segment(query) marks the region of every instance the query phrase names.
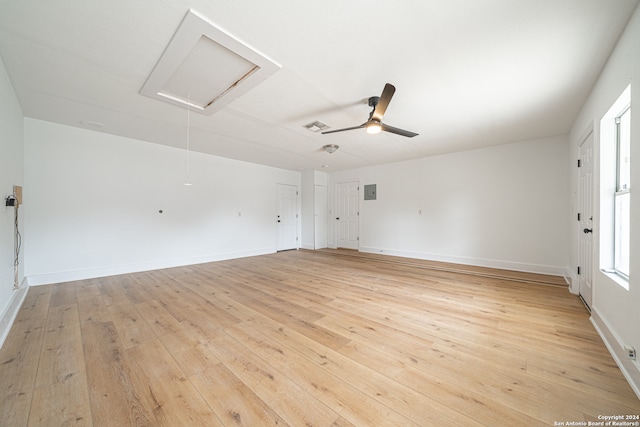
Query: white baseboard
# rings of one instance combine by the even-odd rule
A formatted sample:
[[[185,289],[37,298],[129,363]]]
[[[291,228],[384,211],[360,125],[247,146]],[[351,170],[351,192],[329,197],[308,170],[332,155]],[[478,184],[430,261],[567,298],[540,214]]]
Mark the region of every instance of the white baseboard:
[[[0,349],[5,341],[27,294],[28,288],[27,281],[23,280],[22,284],[18,289],[14,291],[8,304],[5,308],[0,316]]]
[[[640,400],[640,364],[638,360],[634,361],[628,358],[624,349],[624,345],[615,332],[608,324],[605,319],[601,317],[596,307],[593,307],[590,320],[617,364],[624,376]]]
[[[34,286],[67,282],[102,277],[146,271],[212,262],[275,253],[275,248],[270,247],[246,251],[222,253],[190,258],[146,262],[130,264],[99,267],[80,270],[29,275],[28,280],[29,286]]]
[[[314,244],[302,243],[301,245],[301,249],[311,250],[315,250],[315,246]]]
[[[383,254],[411,258],[433,261],[468,265],[517,271],[550,275],[566,277],[567,271],[566,267],[542,265],[498,260],[490,260],[477,258],[441,255],[412,251],[395,250],[383,248],[367,247],[361,246],[358,250],[362,252]]]
[[[563,276],[565,280],[568,285],[569,291],[573,294],[577,295],[579,294],[579,290],[578,279],[577,275],[573,269],[567,267]]]

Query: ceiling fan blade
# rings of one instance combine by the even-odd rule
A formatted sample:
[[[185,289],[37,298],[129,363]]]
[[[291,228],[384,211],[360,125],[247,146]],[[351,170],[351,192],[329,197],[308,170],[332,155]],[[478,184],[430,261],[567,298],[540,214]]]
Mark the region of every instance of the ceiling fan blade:
[[[395,92],[395,88],[392,84],[386,83],[382,93],[374,110],[372,113],[371,118],[376,120],[381,121],[384,114]]]
[[[332,130],[321,132],[323,134],[327,134],[340,132],[364,128],[367,124],[369,122],[366,122],[361,125],[353,127],[345,128],[334,130]]]
[[[416,133],[405,130],[393,127],[382,123],[381,126],[383,131],[384,131],[396,134],[407,137],[413,137],[419,135]]]

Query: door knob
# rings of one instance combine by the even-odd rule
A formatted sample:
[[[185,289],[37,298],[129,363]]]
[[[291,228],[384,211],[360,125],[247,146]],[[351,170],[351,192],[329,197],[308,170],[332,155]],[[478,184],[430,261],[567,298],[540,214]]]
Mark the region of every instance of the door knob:
[[[586,234],[587,233],[592,233],[593,230],[588,228],[584,228],[583,232]]]
[[[341,218],[337,217],[336,216],[336,220],[339,220]]]

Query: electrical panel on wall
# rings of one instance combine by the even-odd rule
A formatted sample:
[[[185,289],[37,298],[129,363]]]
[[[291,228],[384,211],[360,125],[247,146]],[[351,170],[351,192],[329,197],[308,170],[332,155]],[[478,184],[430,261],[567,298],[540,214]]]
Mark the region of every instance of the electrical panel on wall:
[[[370,184],[364,186],[364,200],[376,200],[377,195],[376,184]]]

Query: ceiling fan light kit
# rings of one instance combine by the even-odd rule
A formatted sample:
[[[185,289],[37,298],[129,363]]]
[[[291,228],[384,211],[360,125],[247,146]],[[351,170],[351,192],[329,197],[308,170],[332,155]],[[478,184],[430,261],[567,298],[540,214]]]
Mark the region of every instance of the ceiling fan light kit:
[[[382,127],[380,122],[375,120],[371,120],[371,121],[366,127],[366,132],[369,134],[377,134],[381,132],[382,131]]]
[[[327,144],[322,147],[323,150],[330,154],[331,154],[338,150],[339,146],[335,144]]]
[[[395,87],[387,82],[380,97],[374,96],[369,98],[368,102],[369,106],[373,108],[366,122],[358,126],[321,132],[323,134],[327,134],[365,128],[366,132],[369,134],[376,134],[384,131],[411,138],[418,135],[417,133],[397,128],[387,125],[382,122],[382,118],[395,92]]]

